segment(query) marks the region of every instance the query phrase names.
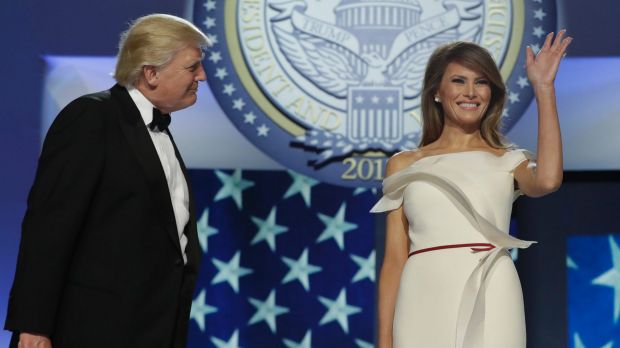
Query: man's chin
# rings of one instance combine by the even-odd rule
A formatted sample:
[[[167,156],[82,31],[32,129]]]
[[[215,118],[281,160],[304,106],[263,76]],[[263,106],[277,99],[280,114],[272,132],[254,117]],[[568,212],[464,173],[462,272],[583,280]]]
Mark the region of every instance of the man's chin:
[[[189,95],[182,107],[182,109],[184,109],[191,106],[195,104],[197,100],[197,95],[195,94],[191,95]]]

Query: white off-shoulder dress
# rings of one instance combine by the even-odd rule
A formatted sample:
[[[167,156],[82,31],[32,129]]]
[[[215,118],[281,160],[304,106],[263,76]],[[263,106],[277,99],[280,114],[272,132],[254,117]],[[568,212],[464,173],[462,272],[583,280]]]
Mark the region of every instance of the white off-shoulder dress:
[[[410,255],[401,275],[393,323],[393,348],[525,348],[526,335],[522,292],[519,279],[507,248],[526,248],[534,242],[520,240],[508,234],[512,204],[518,193],[514,188],[513,170],[524,161],[530,160],[530,165],[535,165],[527,151],[518,149],[509,151],[500,156],[484,151],[471,151],[441,154],[422,158],[409,167],[386,178],[383,183],[383,196],[370,212],[384,212],[402,207],[409,224]]]

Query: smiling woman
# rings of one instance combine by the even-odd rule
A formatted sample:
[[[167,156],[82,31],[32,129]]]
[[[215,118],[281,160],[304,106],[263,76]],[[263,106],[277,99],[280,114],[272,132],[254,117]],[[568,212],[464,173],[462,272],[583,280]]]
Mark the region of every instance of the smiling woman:
[[[445,112],[443,117],[444,123],[444,127],[463,127],[469,132],[478,130],[480,121],[485,114],[491,97],[491,91],[488,81],[486,77],[456,62],[452,62],[447,67],[436,95],[434,101],[441,104],[442,108]]]
[[[538,166],[530,161],[533,157],[525,151],[512,148],[504,139],[500,131],[500,121],[506,94],[500,73],[491,56],[485,49],[473,43],[457,42],[439,48],[431,56],[425,73],[422,103],[424,126],[419,150],[400,152],[388,161],[383,188],[384,195],[370,212],[387,212],[385,254],[379,281],[379,347],[525,348],[526,344],[525,317],[521,287],[517,273],[507,250],[511,248],[528,248],[533,242],[510,237],[508,230],[513,201],[520,191],[530,196],[539,196],[555,191],[562,180],[562,154],[553,83],[561,57],[571,40],[561,31],[555,41],[551,33],[536,58],[531,50],[527,51],[527,71],[538,101],[540,123]]]
[[[423,134],[420,146],[425,146],[437,140],[443,131],[446,111],[454,109],[447,106],[442,99],[446,101],[458,96],[440,95],[450,91],[457,94],[465,92],[460,101],[472,101],[468,98],[486,98],[486,106],[478,114],[481,123],[479,128],[482,137],[492,146],[498,148],[505,147],[499,130],[502,111],[506,97],[506,89],[498,69],[492,58],[486,50],[472,43],[458,42],[453,44],[444,46],[435,51],[429,60],[424,80],[424,87],[421,98],[423,121]],[[468,85],[475,87],[471,90],[463,90]]]

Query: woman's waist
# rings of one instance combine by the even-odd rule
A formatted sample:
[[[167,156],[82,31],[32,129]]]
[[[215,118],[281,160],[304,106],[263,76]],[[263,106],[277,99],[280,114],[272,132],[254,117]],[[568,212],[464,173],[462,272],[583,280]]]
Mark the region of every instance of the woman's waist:
[[[423,249],[447,245],[471,244],[480,243],[490,243],[481,233],[474,229],[463,228],[458,230],[453,229],[445,230],[410,230],[409,233],[410,246],[409,251],[412,252]]]
[[[425,253],[430,252],[440,251],[452,249],[468,249],[472,253],[476,253],[490,251],[496,248],[496,246],[490,243],[486,242],[474,242],[470,243],[466,243],[446,244],[437,245],[430,247],[422,248],[418,248],[410,251],[409,257],[416,255]]]

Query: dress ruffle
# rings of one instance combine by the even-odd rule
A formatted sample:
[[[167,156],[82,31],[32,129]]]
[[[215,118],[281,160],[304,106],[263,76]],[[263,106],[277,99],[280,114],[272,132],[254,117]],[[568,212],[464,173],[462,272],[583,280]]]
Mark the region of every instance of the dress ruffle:
[[[468,197],[459,187],[441,173],[451,169],[436,162],[426,162],[420,161],[384,179],[383,184],[383,197],[371,208],[372,213],[384,212],[396,209],[402,205],[404,191],[409,184],[415,181],[424,181],[438,188],[447,195],[455,204],[459,205],[459,209],[488,242],[492,244],[497,248],[484,253],[479,263],[470,275],[464,287],[461,298],[457,321],[456,336],[456,348],[478,348],[483,346],[484,333],[485,299],[484,293],[487,286],[488,276],[497,259],[510,248],[526,248],[537,242],[522,240],[511,236],[507,231],[503,231],[485,218],[476,210]],[[532,154],[525,150],[511,150],[500,157],[502,169],[513,171],[519,164],[526,160],[530,161],[530,166],[535,166]]]

